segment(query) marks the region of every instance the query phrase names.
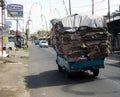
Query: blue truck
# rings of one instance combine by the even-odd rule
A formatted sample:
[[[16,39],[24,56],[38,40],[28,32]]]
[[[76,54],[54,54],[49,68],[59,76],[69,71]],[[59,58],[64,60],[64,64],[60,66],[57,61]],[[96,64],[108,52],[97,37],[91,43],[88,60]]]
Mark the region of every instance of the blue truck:
[[[56,62],[58,67],[59,72],[65,71],[63,72],[65,72],[65,76],[69,78],[70,77],[72,73],[77,72],[85,71],[90,70],[92,73],[93,71],[93,75],[95,76],[98,76],[99,74],[99,70],[100,68],[104,68],[105,67],[104,64],[105,66],[104,58],[102,59],[90,60],[82,61],[74,62],[70,62],[64,58],[60,56],[57,54]]]
[[[99,69],[104,68],[105,68],[105,64],[104,60],[111,52],[111,48],[110,39],[109,41],[110,34],[107,30],[106,21],[104,17],[103,16],[99,16],[79,14],[75,14],[63,18],[61,19],[52,19],[51,22],[53,26],[51,30],[52,34],[51,33],[51,38],[53,46],[57,54],[56,58],[56,62],[58,67],[59,72],[64,71],[66,76],[69,77],[73,72],[90,71],[92,72],[94,76],[98,76],[99,74]]]

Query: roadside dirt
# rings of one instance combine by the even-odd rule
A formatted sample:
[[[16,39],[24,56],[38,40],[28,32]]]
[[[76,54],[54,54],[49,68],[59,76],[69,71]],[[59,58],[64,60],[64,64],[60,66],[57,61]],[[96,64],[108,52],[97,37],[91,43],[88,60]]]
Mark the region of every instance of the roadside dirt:
[[[16,54],[21,52],[22,54],[23,55],[18,54],[19,56],[16,56],[12,57],[12,56],[8,58],[0,59],[1,63],[0,61],[0,97],[30,97],[29,92],[29,91],[26,87],[25,81],[24,77],[27,76],[28,72],[28,60],[24,59],[21,58],[21,56],[28,56],[29,51],[28,53],[27,51],[27,53],[22,50],[21,50],[17,52],[16,53]]]

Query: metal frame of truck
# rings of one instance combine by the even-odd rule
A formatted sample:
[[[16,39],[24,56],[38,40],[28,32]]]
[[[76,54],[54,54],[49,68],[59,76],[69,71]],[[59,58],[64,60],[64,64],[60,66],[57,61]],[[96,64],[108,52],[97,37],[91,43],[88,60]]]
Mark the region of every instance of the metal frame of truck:
[[[105,66],[104,67],[105,62],[104,64],[104,59],[89,60],[83,61],[74,62],[70,62],[67,60],[58,55],[57,56],[56,61],[58,68],[58,69],[60,72],[64,71],[66,76],[69,77],[70,77],[73,72],[77,72],[89,70],[92,72],[93,72],[94,77],[95,76],[98,76],[99,74],[99,70],[100,68],[104,68]]]

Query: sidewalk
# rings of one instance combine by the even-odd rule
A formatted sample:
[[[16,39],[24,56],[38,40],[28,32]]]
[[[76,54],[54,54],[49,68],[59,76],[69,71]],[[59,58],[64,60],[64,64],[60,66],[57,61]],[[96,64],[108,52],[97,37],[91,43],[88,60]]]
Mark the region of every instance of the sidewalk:
[[[26,52],[22,49],[17,50],[19,51],[15,51],[15,55],[14,56],[10,56],[9,58],[0,59],[0,97],[30,97],[28,89],[27,90],[26,85],[24,77],[27,76],[28,72],[28,60],[21,58],[22,57],[27,57],[29,56],[29,52]]]
[[[115,65],[119,67],[120,67],[120,51],[116,52],[114,52],[110,55],[107,57],[106,57],[105,61],[106,63],[111,65]]]

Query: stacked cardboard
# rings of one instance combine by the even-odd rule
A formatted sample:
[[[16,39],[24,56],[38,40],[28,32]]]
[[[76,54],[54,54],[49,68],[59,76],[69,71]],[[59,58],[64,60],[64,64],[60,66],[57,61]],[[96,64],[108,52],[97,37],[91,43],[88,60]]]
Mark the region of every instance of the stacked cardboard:
[[[101,27],[89,27],[92,25],[88,26],[80,26],[76,27],[75,25],[75,21],[79,22],[76,20],[72,21],[74,22],[74,26],[72,28],[70,27],[68,27],[69,25],[69,23],[68,23],[66,28],[64,22],[61,21],[63,20],[52,20],[52,22],[53,26],[51,30],[52,32],[52,37],[51,37],[53,45],[58,55],[64,58],[69,61],[74,62],[88,60],[100,59],[104,58],[110,54],[110,44],[108,39],[110,34],[107,32],[105,28],[100,26]],[[69,18],[68,21],[70,20]],[[78,20],[80,20],[79,18]]]

